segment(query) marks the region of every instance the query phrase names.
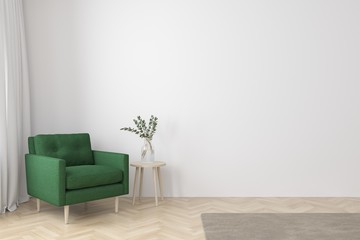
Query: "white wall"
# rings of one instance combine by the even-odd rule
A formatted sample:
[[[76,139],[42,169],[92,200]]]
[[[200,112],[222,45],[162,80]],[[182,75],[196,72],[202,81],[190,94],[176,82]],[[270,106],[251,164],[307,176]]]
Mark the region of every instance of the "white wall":
[[[131,126],[133,118],[138,115],[149,117],[152,113],[159,117],[159,128],[154,140],[158,160],[164,160],[169,165],[163,170],[166,196],[360,196],[360,27],[360,1],[342,0],[242,0],[177,0],[138,1],[98,0],[24,0],[31,77],[33,133],[91,132],[93,148],[130,153],[131,161],[137,160],[142,142],[136,135],[120,131],[120,127]],[[150,173],[146,173],[146,195],[152,195]]]

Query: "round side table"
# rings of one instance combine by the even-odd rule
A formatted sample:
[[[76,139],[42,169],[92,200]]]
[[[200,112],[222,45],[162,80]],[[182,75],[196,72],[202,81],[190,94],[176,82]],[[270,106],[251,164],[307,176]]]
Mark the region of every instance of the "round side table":
[[[160,172],[160,167],[164,166],[167,164],[164,162],[160,161],[156,161],[148,163],[146,162],[137,161],[132,163],[129,165],[136,168],[134,183],[133,194],[133,200],[132,204],[135,205],[135,200],[136,196],[135,195],[137,182],[138,176],[139,178],[140,177],[139,181],[139,199],[140,201],[142,191],[142,187],[143,177],[144,168],[152,168],[153,174],[154,189],[155,197],[155,205],[158,206],[158,201],[157,184],[159,184],[159,189],[161,200],[163,200],[162,185],[161,177]],[[140,176],[139,175],[139,171],[140,172]]]

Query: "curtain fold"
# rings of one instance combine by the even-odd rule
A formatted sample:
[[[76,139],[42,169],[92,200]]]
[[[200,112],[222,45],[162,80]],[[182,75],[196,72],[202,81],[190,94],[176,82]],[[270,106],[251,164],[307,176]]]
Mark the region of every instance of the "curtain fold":
[[[26,184],[24,155],[27,151],[27,137],[30,136],[30,106],[29,85],[26,50],[22,0],[0,0],[0,104],[0,200],[1,212],[5,212],[6,210],[13,211],[17,208],[18,204],[29,199],[26,189]]]

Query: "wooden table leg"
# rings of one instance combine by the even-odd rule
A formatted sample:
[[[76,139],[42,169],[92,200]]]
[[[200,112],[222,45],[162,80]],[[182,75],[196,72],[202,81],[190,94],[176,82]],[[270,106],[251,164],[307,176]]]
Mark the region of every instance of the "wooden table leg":
[[[157,190],[157,167],[153,167],[153,175],[154,187],[155,201],[155,205],[158,206]]]
[[[140,176],[139,191],[139,200],[141,200],[142,190],[143,176],[144,168],[140,167]]]
[[[135,205],[135,196],[137,181],[138,176],[139,172],[139,167],[136,167],[135,177],[134,181],[133,194],[133,200],[132,204]]]
[[[163,190],[162,181],[160,173],[160,167],[157,167],[158,178],[159,184],[159,188],[161,199],[162,200],[164,200],[163,194]]]

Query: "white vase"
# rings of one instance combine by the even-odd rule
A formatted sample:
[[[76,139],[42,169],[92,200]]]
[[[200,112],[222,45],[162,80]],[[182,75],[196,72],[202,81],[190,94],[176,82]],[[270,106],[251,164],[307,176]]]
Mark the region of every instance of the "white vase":
[[[141,161],[144,162],[154,162],[154,148],[152,144],[150,139],[144,138],[144,145],[142,146],[141,153]]]

